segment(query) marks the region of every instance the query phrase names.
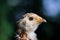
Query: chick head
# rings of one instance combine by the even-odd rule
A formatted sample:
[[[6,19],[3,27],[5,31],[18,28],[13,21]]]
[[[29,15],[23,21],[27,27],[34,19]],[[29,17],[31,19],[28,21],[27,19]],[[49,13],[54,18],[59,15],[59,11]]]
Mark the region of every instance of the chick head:
[[[38,24],[39,26],[42,22],[46,22],[46,20],[34,13],[28,13],[24,15],[21,17],[23,18],[17,21],[18,25],[18,26],[24,28],[26,31],[31,32],[29,31],[34,31],[38,28]]]

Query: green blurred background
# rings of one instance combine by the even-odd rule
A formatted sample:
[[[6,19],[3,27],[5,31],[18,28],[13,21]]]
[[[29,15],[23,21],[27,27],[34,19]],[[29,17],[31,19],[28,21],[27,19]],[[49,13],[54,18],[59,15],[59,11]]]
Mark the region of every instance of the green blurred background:
[[[10,17],[7,16],[10,14],[12,15],[13,14],[9,12],[14,9],[8,5],[7,0],[0,0],[0,40],[12,40],[10,38],[13,34],[13,30],[14,32],[13,27],[14,27],[12,22],[9,21]]]

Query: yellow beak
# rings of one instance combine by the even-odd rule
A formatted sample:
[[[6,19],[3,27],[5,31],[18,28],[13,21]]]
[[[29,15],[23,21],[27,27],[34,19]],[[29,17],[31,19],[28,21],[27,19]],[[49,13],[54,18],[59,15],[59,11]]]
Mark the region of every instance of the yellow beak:
[[[46,20],[40,17],[40,19],[39,17],[37,21],[38,23],[47,22]]]
[[[42,19],[43,22],[48,22],[44,19]]]

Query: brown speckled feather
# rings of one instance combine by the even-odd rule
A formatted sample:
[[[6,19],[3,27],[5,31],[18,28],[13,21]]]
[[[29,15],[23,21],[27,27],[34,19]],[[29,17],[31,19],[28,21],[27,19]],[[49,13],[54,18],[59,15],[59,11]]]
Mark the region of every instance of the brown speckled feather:
[[[18,25],[18,32],[17,30],[18,34],[17,40],[37,40],[37,37],[35,36],[37,36],[35,32],[34,31],[38,28],[38,24],[39,26],[42,22],[46,22],[47,21],[38,15],[34,13],[28,13],[22,16],[23,18],[17,21]]]

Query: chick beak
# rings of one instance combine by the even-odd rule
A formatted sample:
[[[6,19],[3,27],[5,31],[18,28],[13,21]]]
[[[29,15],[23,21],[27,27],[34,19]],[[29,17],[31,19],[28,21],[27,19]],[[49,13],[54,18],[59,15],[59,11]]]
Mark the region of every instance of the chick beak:
[[[48,22],[44,19],[42,19],[42,22]]]
[[[47,22],[45,19],[41,18],[39,18],[37,22],[39,23],[46,22]]]

